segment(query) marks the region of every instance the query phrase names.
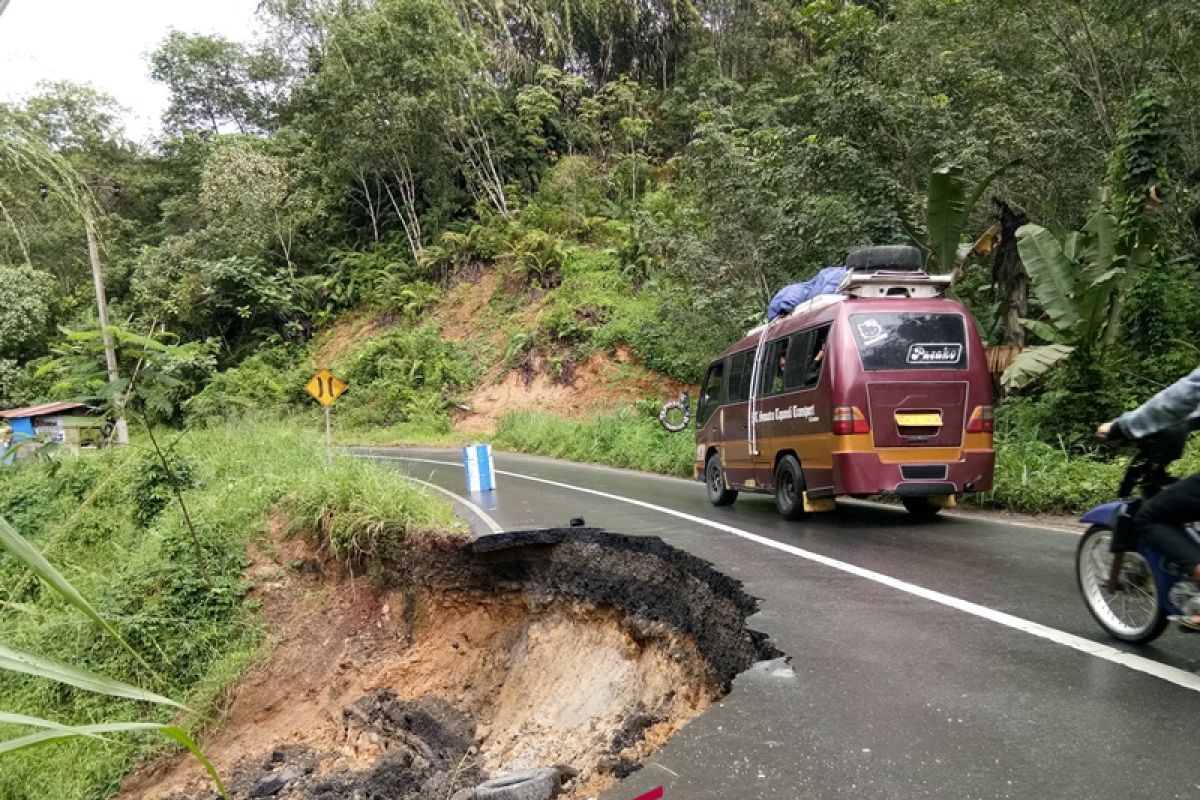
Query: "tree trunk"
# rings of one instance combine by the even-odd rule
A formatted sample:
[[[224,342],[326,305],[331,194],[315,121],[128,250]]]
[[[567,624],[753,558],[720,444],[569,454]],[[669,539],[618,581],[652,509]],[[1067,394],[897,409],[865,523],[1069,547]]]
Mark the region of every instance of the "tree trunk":
[[[1001,344],[1024,348],[1026,340],[1026,331],[1020,320],[1028,316],[1028,276],[1018,253],[1016,230],[1030,221],[1024,211],[1010,206],[999,198],[993,198],[996,220],[1000,223],[1001,233],[1000,242],[994,252],[992,281],[999,292],[1003,317]]]

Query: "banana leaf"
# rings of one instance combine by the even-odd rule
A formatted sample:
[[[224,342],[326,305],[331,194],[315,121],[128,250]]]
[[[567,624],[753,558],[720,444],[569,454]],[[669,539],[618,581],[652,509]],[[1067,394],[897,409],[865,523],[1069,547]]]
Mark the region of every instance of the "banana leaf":
[[[937,168],[930,174],[927,191],[927,219],[928,239],[933,271],[944,272],[951,269],[956,262],[957,251],[963,228],[966,211],[964,207],[966,189],[963,177],[963,169],[959,166]]]
[[[1017,230],[1019,253],[1029,275],[1034,293],[1050,318],[1053,325],[1063,332],[1075,330],[1080,318],[1075,305],[1075,276],[1076,266],[1068,259],[1056,237],[1044,228],[1028,223]]]
[[[1055,367],[1064,362],[1076,348],[1071,346],[1060,344],[1050,344],[1024,349],[1001,376],[1001,384],[1007,389],[1021,389],[1034,383]]]
[[[1039,320],[1029,319],[1022,319],[1020,321],[1025,328],[1046,342],[1051,343],[1063,344],[1062,339],[1062,333],[1055,327]]]

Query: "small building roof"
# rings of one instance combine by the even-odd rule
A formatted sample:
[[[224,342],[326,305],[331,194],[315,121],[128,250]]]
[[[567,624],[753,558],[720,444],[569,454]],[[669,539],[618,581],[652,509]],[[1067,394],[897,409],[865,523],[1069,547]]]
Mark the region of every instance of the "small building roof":
[[[0,418],[7,419],[17,419],[46,416],[52,414],[86,408],[85,404],[68,402],[55,402],[34,406],[5,410],[0,410]]]

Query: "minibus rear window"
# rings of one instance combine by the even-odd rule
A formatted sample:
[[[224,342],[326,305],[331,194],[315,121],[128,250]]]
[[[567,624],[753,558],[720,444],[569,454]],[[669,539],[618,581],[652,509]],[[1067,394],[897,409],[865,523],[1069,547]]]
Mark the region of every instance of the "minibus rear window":
[[[965,369],[967,365],[965,323],[962,314],[950,314],[900,312],[850,315],[849,320],[858,347],[863,368],[868,371],[930,369]]]

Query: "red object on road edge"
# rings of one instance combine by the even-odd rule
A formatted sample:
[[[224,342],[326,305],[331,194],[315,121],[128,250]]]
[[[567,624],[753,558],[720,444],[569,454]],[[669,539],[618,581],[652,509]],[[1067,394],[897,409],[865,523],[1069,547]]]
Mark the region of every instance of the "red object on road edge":
[[[660,786],[653,790],[634,799],[635,800],[660,800],[664,795],[664,787]]]

